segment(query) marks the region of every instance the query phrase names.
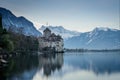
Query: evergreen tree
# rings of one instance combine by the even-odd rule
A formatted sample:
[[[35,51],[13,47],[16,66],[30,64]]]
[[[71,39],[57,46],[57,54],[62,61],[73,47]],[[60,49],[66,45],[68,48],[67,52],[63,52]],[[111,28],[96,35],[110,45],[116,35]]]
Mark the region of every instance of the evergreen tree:
[[[2,50],[13,51],[14,50],[14,46],[12,41],[10,40],[10,36],[7,31],[6,29],[3,29],[2,22],[2,15],[0,13],[0,48],[4,49]]]
[[[36,37],[29,36],[25,36],[24,34],[12,32],[11,28],[10,30],[9,28],[7,32],[7,30],[3,28],[2,23],[2,17],[0,14],[0,49],[6,50],[7,51],[11,51],[15,50],[18,51],[16,50],[25,51],[33,51],[33,50],[37,51],[38,49],[38,45],[39,47],[38,43],[39,45],[38,40]],[[19,32],[20,30],[20,32],[24,30],[21,28],[20,28]]]
[[[1,35],[3,30],[2,25],[2,15],[0,13],[0,35]]]

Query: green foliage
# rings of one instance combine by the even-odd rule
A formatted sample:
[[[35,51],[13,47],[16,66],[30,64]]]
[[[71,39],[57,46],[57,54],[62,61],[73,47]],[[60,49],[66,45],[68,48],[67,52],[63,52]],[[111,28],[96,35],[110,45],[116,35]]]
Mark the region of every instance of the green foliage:
[[[36,37],[30,36],[26,36],[22,34],[11,32],[10,33],[10,37],[13,42],[15,50],[18,51],[37,51],[38,49],[38,44],[39,46],[38,39]]]
[[[0,46],[2,49],[7,51],[10,52],[14,50],[14,45],[12,41],[10,39],[8,34],[3,34],[5,35],[0,36],[1,37],[0,40]]]
[[[7,50],[9,51],[13,51],[14,49],[14,45],[12,41],[10,40],[8,40]]]
[[[19,51],[17,50],[22,51],[33,51],[34,49],[34,51],[38,50],[38,43],[39,45],[37,38],[32,36],[25,36],[25,35],[13,32],[12,33],[12,29],[8,29],[8,31],[5,29],[3,29],[2,22],[2,18],[0,15],[0,48],[4,49],[2,50],[13,51],[14,50]],[[22,31],[22,28],[19,30]]]
[[[0,48],[4,49],[2,50],[8,50],[6,51],[10,52],[14,50],[14,46],[12,41],[10,40],[10,36],[7,31],[6,29],[3,29],[2,22],[2,17],[0,15]]]
[[[0,35],[1,35],[3,31],[2,22],[2,17],[0,15]]]
[[[2,34],[8,34],[7,30],[5,29],[3,29]]]

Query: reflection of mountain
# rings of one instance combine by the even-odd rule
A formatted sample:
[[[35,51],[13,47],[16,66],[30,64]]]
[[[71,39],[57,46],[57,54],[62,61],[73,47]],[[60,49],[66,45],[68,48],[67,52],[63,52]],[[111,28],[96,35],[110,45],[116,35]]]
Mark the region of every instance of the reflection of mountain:
[[[100,53],[90,54],[76,55],[78,56],[74,55],[66,55],[64,59],[65,64],[69,64],[69,66],[71,66],[75,68],[79,68],[81,70],[85,70],[92,71],[97,74],[102,74],[106,73],[110,74],[113,73],[120,72],[120,54],[116,54],[119,53],[120,53],[120,52],[112,52],[108,53]]]
[[[61,53],[57,54],[45,54],[47,55],[44,54],[40,55],[39,58],[39,67],[40,69],[43,68],[44,74],[44,75],[48,76],[52,74],[50,73],[53,72],[56,70],[60,70],[63,64],[63,54]]]

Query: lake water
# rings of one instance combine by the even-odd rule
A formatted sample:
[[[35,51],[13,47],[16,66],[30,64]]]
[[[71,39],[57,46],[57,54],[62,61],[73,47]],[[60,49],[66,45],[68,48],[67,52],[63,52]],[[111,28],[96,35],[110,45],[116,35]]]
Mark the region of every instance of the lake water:
[[[75,52],[69,53],[71,52],[67,52],[63,54],[56,54],[42,55],[42,54],[38,56],[37,55],[31,56],[33,55],[23,55],[15,58],[10,61],[9,67],[6,71],[5,75],[6,79],[11,80],[120,80],[120,52],[89,52],[79,53]]]

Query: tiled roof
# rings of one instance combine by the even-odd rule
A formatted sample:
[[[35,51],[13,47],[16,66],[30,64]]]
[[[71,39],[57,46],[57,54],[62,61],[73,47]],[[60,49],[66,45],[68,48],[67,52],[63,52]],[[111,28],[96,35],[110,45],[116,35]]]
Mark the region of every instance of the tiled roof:
[[[51,32],[52,31],[48,28],[47,27],[44,31],[44,32],[49,31]]]

